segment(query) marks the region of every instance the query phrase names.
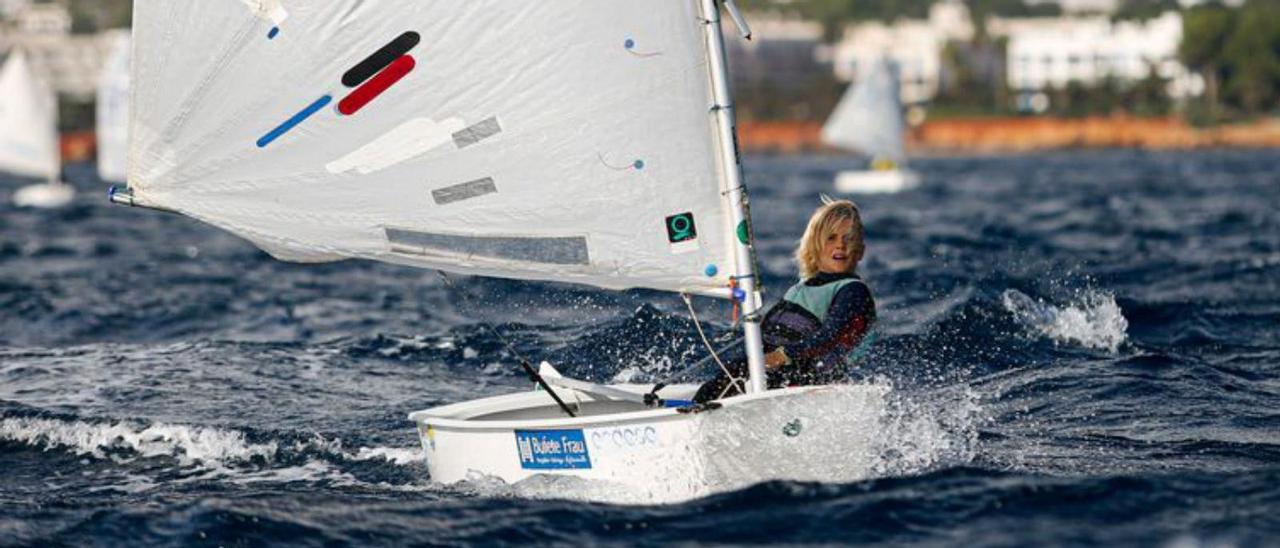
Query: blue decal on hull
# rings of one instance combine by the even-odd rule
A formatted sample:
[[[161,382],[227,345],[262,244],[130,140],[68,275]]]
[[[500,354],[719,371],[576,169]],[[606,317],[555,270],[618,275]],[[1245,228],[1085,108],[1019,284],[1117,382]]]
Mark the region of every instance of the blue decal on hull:
[[[561,469],[588,469],[592,467],[588,449],[582,430],[516,430],[515,434],[519,459],[522,468],[538,470]]]

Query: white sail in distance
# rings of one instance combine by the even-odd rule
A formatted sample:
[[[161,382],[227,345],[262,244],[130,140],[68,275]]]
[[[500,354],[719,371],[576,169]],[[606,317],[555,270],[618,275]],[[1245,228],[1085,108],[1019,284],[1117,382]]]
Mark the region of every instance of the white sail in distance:
[[[822,139],[827,145],[861,153],[874,158],[891,160],[900,165],[906,162],[904,113],[900,99],[898,77],[889,60],[882,58],[866,70],[859,70],[856,82],[844,95],[822,130]]]
[[[25,55],[21,50],[14,50],[0,69],[0,171],[27,177],[56,180],[61,165],[57,128],[57,100],[52,91],[32,71]]]
[[[282,260],[319,261],[359,258],[498,277],[583,283],[609,288],[639,287],[707,293],[723,290],[733,273],[733,227],[717,158],[706,41],[697,3],[687,0],[548,0],[539,2],[346,0],[264,2],[257,0],[140,0],[135,4],[130,185],[137,203],[178,211],[241,235]]]
[[[107,182],[124,182],[127,176],[131,39],[128,33],[122,32],[110,36],[111,52],[100,78],[97,94],[96,113],[96,128],[99,177]]]

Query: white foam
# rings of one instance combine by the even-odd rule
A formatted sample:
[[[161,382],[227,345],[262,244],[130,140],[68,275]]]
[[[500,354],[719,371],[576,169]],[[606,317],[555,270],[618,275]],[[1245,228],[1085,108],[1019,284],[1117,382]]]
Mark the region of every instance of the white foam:
[[[379,354],[388,358],[401,356],[415,352],[429,349],[433,346],[421,336],[415,336],[411,338],[404,338],[392,337],[388,338],[395,343],[377,350]],[[448,348],[452,346],[441,346],[437,344],[434,348]]]
[[[422,462],[425,457],[420,448],[362,447],[354,451],[345,450],[341,439],[318,436],[283,446],[276,442],[249,443],[242,432],[206,427],[158,424],[146,425],[125,421],[98,424],[80,421],[34,418],[6,418],[0,421],[0,440],[16,442],[50,450],[65,449],[75,454],[114,459],[169,457],[178,459],[180,465],[216,469],[242,464],[257,464],[268,465],[287,452],[299,455],[314,452],[349,461],[383,460],[399,466],[413,465]],[[133,455],[120,455],[123,451]]]
[[[365,461],[381,459],[394,464],[401,466],[424,462],[425,460],[425,453],[419,448],[412,448],[362,447],[349,459],[357,461]]]
[[[896,395],[892,398],[882,422],[882,435],[879,440],[881,455],[874,468],[874,476],[913,475],[952,466],[967,464],[976,457],[978,445],[978,426],[987,418],[984,410],[979,404],[980,396],[968,386],[960,386],[932,392],[912,395]]]
[[[888,382],[878,381],[869,385],[870,390],[818,392],[806,397],[764,406],[748,414],[707,414],[705,427],[712,447],[710,466],[716,473],[717,490],[740,487],[757,482],[777,479],[829,483],[847,483],[878,477],[912,475],[969,462],[976,453],[978,418],[980,414],[977,396],[966,388],[910,395],[896,392]],[[723,452],[754,452],[748,468],[728,467],[714,457]]]
[[[105,424],[33,418],[7,418],[0,421],[0,439],[47,448],[66,448],[77,454],[106,458],[109,452],[121,450],[130,451],[144,458],[166,456],[177,458],[184,465],[220,466],[238,462],[249,462],[256,458],[271,461],[278,451],[277,443],[249,444],[242,433],[211,428],[155,424],[148,426],[123,422]]]
[[[1077,344],[1114,353],[1127,338],[1128,323],[1114,297],[1110,293],[1094,290],[1083,291],[1074,303],[1061,306],[1055,306],[1040,299],[1034,299],[1013,289],[1004,291],[1002,298],[1004,306],[1019,322],[1060,343]]]
[[[638,382],[645,378],[644,373],[640,367],[633,366],[624,368],[614,375],[609,384],[622,384]]]
[[[328,463],[312,459],[300,465],[239,473],[231,475],[226,475],[224,479],[230,483],[244,485],[269,483],[267,484],[284,483],[311,482],[326,481],[349,485],[359,484],[358,480],[348,474],[341,472]]]

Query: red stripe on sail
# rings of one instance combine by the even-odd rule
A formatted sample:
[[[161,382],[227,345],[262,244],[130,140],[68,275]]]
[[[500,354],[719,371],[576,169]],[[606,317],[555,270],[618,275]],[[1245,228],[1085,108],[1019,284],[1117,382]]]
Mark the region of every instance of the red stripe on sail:
[[[341,101],[338,106],[339,112],[345,115],[353,115],[379,96],[414,69],[416,62],[412,56],[404,55],[395,60],[382,71],[355,90]]]

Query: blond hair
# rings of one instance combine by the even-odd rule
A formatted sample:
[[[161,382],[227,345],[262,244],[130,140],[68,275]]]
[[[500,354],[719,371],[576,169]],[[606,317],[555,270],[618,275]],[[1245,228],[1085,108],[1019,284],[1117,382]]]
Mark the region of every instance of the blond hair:
[[[857,205],[850,200],[835,200],[824,195],[822,199],[823,203],[813,214],[795,252],[795,259],[799,267],[801,279],[807,279],[819,272],[819,257],[823,242],[828,235],[834,232],[839,224],[847,220],[852,221],[850,252],[852,258],[851,269],[856,267],[863,257],[865,249],[864,230]]]

